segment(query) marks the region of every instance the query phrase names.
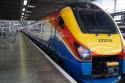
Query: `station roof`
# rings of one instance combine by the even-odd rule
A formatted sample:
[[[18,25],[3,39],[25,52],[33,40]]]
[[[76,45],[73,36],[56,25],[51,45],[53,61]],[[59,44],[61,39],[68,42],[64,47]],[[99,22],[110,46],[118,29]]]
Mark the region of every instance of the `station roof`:
[[[3,20],[19,20],[20,18],[20,0],[1,0],[0,3],[0,19]]]
[[[4,0],[0,1],[0,20],[20,20],[22,18],[24,20],[38,20],[50,14],[55,11],[56,11],[65,5],[72,2],[85,1],[85,0]],[[27,4],[25,5],[24,6],[24,1],[27,1]],[[93,0],[86,0],[87,1],[95,1]],[[25,8],[25,11],[21,10],[24,8]]]

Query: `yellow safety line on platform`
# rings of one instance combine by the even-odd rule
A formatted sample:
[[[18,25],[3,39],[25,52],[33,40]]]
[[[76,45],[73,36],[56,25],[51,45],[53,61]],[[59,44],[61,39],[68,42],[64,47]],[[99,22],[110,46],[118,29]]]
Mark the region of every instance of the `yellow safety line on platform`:
[[[20,32],[19,35],[19,45],[20,57],[21,71],[21,79],[23,79],[23,82],[21,83],[28,83],[27,79],[26,81],[27,75],[26,72],[27,74],[26,70],[26,66],[25,63],[26,65],[25,60],[25,49],[23,44],[23,40]]]

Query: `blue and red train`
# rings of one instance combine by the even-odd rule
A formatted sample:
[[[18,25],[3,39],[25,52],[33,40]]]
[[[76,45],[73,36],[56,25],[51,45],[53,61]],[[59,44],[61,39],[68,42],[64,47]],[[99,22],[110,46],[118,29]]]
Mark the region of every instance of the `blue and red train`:
[[[39,46],[40,46],[47,49],[53,56],[56,59],[60,62],[65,70],[76,80],[80,83],[114,83],[118,81],[122,76],[125,72],[125,46],[123,38],[118,27],[110,15],[97,6],[91,3],[81,2],[82,3],[77,3],[71,4],[62,8],[58,11],[35,23],[30,26],[25,32],[25,34],[34,40],[38,42],[39,42]]]

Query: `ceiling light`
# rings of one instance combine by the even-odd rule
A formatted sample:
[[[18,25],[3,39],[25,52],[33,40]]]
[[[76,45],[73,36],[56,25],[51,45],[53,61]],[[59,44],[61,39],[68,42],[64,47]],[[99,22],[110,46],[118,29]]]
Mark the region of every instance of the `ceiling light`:
[[[30,8],[35,8],[37,6],[29,5],[27,6]]]
[[[26,13],[33,13],[30,11],[26,11]]]
[[[25,14],[25,16],[29,16],[31,15]]]
[[[23,8],[22,11],[25,11],[25,8]]]
[[[21,14],[24,15],[24,13]]]
[[[27,5],[27,2],[29,1],[25,0],[24,1],[23,5]]]

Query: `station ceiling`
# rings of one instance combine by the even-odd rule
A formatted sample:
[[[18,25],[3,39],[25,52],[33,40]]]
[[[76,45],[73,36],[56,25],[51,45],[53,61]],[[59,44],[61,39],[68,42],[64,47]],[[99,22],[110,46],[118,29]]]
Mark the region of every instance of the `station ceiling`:
[[[3,20],[19,20],[20,18],[20,0],[1,0],[0,3],[0,19]]]
[[[32,6],[36,6],[33,8],[27,7],[27,11],[31,11],[32,12],[27,14],[30,15],[25,19],[29,20],[38,20],[45,17],[46,16],[52,13],[53,12],[57,11],[59,9],[69,3],[81,1],[86,1],[84,0],[30,0],[28,4],[28,5]],[[88,0],[91,1],[95,1],[93,0]]]
[[[1,1],[0,2],[0,20],[20,20],[21,18],[21,14],[23,13],[22,8],[25,7],[26,9],[26,11],[24,11],[24,15],[23,19],[26,20],[38,20],[50,14],[55,11],[56,11],[65,5],[72,2],[82,1],[86,1],[84,0],[28,0],[28,2],[26,6],[23,5],[24,0],[3,0]],[[95,1],[93,0],[86,0],[89,1]]]

